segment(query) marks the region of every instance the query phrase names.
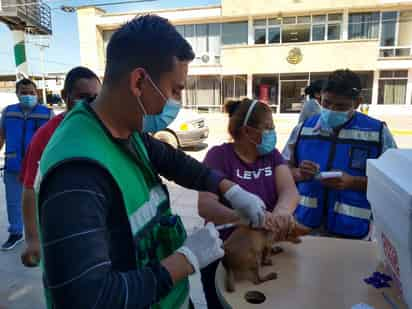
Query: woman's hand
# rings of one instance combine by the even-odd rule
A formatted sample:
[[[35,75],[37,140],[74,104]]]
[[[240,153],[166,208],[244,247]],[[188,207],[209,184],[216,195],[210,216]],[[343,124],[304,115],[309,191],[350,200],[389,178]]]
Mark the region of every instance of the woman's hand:
[[[266,210],[265,217],[263,228],[270,231],[277,232],[278,226],[276,223],[275,217],[273,213]]]
[[[265,223],[264,228],[274,233],[276,241],[284,241],[288,239],[289,234],[293,218],[292,215],[288,214],[282,214],[273,212],[267,212],[265,219]]]

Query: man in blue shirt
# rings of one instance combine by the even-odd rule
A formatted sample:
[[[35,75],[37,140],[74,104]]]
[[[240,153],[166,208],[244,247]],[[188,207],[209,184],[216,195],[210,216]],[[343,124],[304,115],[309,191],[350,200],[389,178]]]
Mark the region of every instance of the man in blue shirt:
[[[362,100],[361,95],[361,81],[355,73],[349,70],[337,70],[330,75],[323,88],[320,114],[309,118],[293,130],[288,147],[290,151],[289,161],[301,198],[295,214],[298,221],[324,236],[351,238],[364,238],[369,234],[371,217],[371,209],[366,197],[367,182],[366,171],[366,160],[378,157],[389,148],[395,148],[396,144],[385,123],[356,111]],[[329,178],[323,178],[322,172],[339,170],[342,174]]]
[[[44,106],[38,104],[37,91],[35,83],[28,79],[23,79],[16,83],[16,93],[20,103],[9,105],[3,110],[0,121],[0,149],[6,144],[4,174],[7,209],[9,224],[9,237],[5,243],[1,247],[2,250],[10,250],[23,240],[22,232],[23,230],[21,201],[22,191],[22,186],[19,180],[19,175],[21,168],[21,164],[27,148],[35,132],[39,128],[53,116],[51,110]]]

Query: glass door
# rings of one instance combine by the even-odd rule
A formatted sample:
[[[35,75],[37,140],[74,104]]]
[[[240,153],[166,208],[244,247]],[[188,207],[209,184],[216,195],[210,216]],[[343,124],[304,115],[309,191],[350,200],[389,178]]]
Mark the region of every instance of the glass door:
[[[280,80],[280,113],[299,113],[303,107],[304,95],[304,89],[308,84],[308,80]]]

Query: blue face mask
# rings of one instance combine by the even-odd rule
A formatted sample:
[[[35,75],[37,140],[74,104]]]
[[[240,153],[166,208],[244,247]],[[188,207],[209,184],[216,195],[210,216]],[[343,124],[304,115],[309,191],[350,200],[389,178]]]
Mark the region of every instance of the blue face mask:
[[[138,102],[142,109],[144,113],[143,120],[143,132],[149,132],[153,133],[164,129],[168,127],[173,121],[177,116],[181,108],[180,102],[171,98],[167,99],[158,87],[154,83],[149,76],[149,80],[160,95],[164,98],[166,102],[161,113],[153,115],[147,114],[147,113],[139,97]]]
[[[277,135],[275,129],[270,129],[272,130],[267,130],[263,132],[262,137],[261,143],[257,145],[257,150],[259,154],[263,156],[264,155],[268,154],[274,150],[276,146],[277,140]]]
[[[167,99],[166,103],[163,108],[162,112],[160,114],[152,115],[146,114],[143,118],[143,132],[156,132],[164,129],[168,127],[173,121],[177,116],[180,110],[181,106],[179,102],[173,99]]]
[[[19,97],[19,100],[22,106],[29,108],[33,108],[37,103],[38,102],[37,97],[38,96],[28,95],[23,95]]]
[[[350,111],[345,112],[335,111],[324,108],[321,109],[320,118],[320,123],[322,128],[328,129],[332,129],[338,127],[342,125],[348,121],[350,116]]]

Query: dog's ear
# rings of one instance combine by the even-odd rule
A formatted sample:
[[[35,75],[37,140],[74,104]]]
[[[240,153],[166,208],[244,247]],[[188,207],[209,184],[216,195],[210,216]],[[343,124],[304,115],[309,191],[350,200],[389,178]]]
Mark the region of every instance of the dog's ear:
[[[295,235],[298,236],[304,236],[310,234],[311,230],[311,229],[301,224],[296,222],[295,229]]]
[[[311,230],[311,229],[299,223],[294,219],[293,219],[291,223],[290,230],[288,237],[288,238],[293,239],[297,239],[302,236],[304,236],[310,234]],[[290,240],[293,242],[295,241]],[[300,241],[296,243],[298,243],[301,241],[299,240]]]
[[[301,238],[297,237],[295,238],[290,238],[286,241],[293,243],[294,244],[298,244],[302,242]]]

